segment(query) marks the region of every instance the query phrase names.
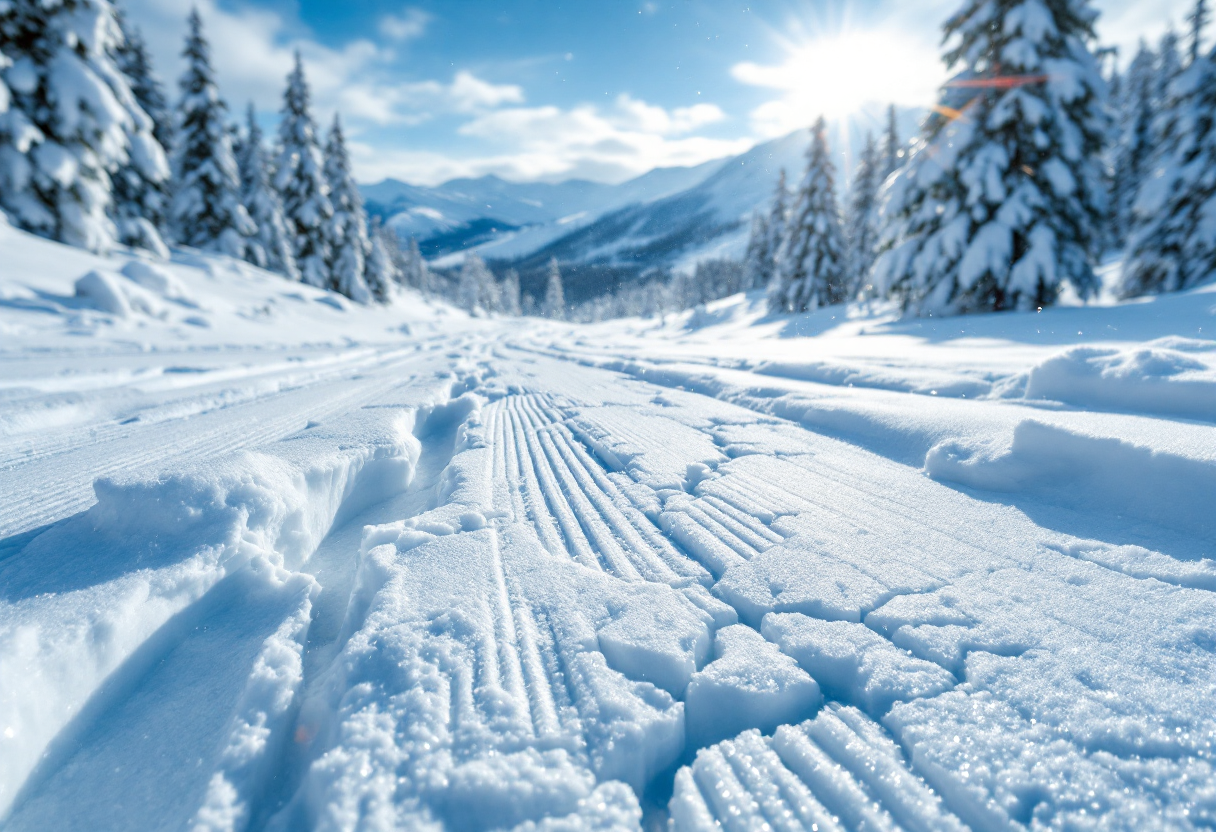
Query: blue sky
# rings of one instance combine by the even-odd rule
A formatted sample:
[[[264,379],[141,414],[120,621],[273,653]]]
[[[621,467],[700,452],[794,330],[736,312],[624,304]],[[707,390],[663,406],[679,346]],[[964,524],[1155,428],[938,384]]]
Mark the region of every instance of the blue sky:
[[[273,125],[293,49],[304,54],[320,121],[342,112],[359,178],[367,182],[390,176],[425,185],[492,172],[512,180],[559,180],[576,176],[617,182],[658,166],[688,165],[732,154],[806,124],[818,113],[864,121],[863,104],[890,101],[906,106],[927,106],[944,74],[938,55],[940,25],[959,0],[854,0],[850,2],[724,2],[705,0],[431,0],[403,3],[386,0],[199,0],[223,93],[236,113],[251,99],[268,125]],[[1170,20],[1179,21],[1190,0],[1101,0],[1101,35],[1129,51],[1141,35],[1157,38]],[[173,80],[180,71],[179,46],[191,0],[125,0],[130,16],[144,31],[162,74]]]

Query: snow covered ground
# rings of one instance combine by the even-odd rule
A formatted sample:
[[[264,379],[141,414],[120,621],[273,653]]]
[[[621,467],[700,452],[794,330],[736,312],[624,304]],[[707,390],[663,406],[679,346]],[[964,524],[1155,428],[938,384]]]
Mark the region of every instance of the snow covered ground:
[[[528,320],[474,320],[407,296],[389,308],[363,309],[220,258],[181,258],[171,266],[95,257],[0,227],[0,826],[10,830],[583,829],[828,829],[1209,828],[1216,823],[1216,287],[1120,306],[905,322],[879,308],[766,319],[760,298],[735,297],[677,317],[579,327]]]

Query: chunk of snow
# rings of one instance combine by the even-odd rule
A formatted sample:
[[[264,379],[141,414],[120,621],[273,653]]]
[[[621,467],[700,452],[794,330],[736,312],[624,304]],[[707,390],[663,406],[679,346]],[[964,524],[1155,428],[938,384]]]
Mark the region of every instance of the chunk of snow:
[[[78,279],[75,284],[75,295],[93,308],[121,318],[129,318],[134,312],[152,317],[162,317],[166,314],[163,305],[158,302],[152,294],[118,274],[99,270],[93,270]]]
[[[822,700],[818,684],[791,659],[749,627],[742,625],[734,625],[718,631],[714,641],[714,660],[693,676],[686,691],[686,727],[689,744],[694,747],[704,746],[750,728],[771,732],[779,725],[804,719],[813,713]]]
[[[861,624],[839,621],[824,621],[797,614],[770,614],[765,616],[762,631],[765,638],[776,644],[819,682],[825,693],[838,699],[856,704],[871,714],[882,714],[893,702],[935,695],[955,686],[955,679],[941,667],[910,655]]]

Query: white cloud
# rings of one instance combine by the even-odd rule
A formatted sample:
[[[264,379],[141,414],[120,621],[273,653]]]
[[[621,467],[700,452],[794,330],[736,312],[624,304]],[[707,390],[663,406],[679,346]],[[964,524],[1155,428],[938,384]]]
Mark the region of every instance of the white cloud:
[[[406,8],[399,15],[387,14],[380,18],[379,29],[382,35],[392,40],[400,42],[417,39],[423,35],[431,18],[425,11],[415,8]]]
[[[647,132],[656,133],[663,135],[675,135],[690,132],[700,127],[723,120],[726,116],[718,106],[713,104],[699,104],[669,111],[633,98],[623,92],[616,100],[617,115],[615,119],[616,124]]]
[[[709,103],[669,111],[622,94],[608,111],[590,104],[564,109],[553,106],[500,109],[475,117],[457,129],[462,136],[492,140],[504,153],[467,162],[477,170],[466,174],[494,172],[513,179],[557,179],[575,176],[607,181],[621,181],[659,166],[685,166],[742,152],[753,144],[749,139],[718,139],[684,134],[700,126],[725,118],[720,109]]]
[[[522,89],[515,85],[496,85],[483,81],[467,71],[458,71],[451,85],[447,89],[447,97],[458,112],[472,112],[485,108],[491,108],[510,103],[523,103],[524,97]]]

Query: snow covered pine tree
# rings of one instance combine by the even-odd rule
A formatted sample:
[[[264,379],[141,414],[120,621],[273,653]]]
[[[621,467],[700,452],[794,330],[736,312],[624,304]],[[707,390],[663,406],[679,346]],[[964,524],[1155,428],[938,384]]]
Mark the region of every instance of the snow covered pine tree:
[[[241,202],[239,176],[227,124],[227,108],[219,95],[210,61],[209,46],[203,35],[201,18],[196,10],[191,12],[184,56],[188,64],[180,82],[182,96],[178,108],[177,145],[173,153],[174,193],[170,214],[174,236],[179,243],[244,259],[248,240],[257,230]]]
[[[143,123],[132,137],[128,161],[112,175],[113,216],[116,223],[119,241],[126,245],[146,249],[166,258],[170,255],[163,238],[168,234],[167,220],[170,203],[170,170],[166,155],[171,145],[171,116],[163,88],[155,75],[139,30],[129,26],[120,10],[116,10],[116,18],[122,37],[114,52],[115,63],[126,78],[136,102],[150,121]],[[138,113],[132,113],[135,121],[142,121]]]
[[[508,269],[499,287],[500,305],[500,311],[505,315],[518,316],[522,314],[520,280],[518,272],[514,269]]]
[[[568,312],[564,294],[561,272],[556,258],[551,258],[548,268],[547,276],[546,289],[541,308],[542,317],[558,320],[565,320]]]
[[[353,177],[339,117],[336,113],[325,147],[324,170],[333,212],[325,228],[330,247],[331,288],[358,303],[369,303],[372,299],[364,275],[370,244],[367,232],[367,221],[362,199]]]
[[[767,246],[768,254],[768,264],[764,283],[754,288],[759,288],[770,285],[775,278],[785,244],[788,231],[790,195],[788,189],[786,172],[783,167],[779,172],[778,178],[766,223],[768,236]]]
[[[1170,95],[1170,86],[1181,71],[1181,61],[1178,49],[1178,35],[1172,30],[1168,30],[1159,43],[1157,54],[1157,67],[1154,90],[1154,99],[1161,108],[1165,107]]]
[[[1154,172],[1142,185],[1135,206],[1131,239],[1119,294],[1125,297],[1186,289],[1216,275],[1216,77],[1216,47],[1205,56],[1200,56],[1176,77],[1169,88],[1169,96],[1157,123],[1160,144],[1151,167]]]
[[[769,244],[768,220],[762,212],[756,210],[753,214],[749,237],[743,260],[743,278],[745,289],[758,288],[766,284],[770,275],[772,259]]]
[[[782,248],[785,243],[789,197],[785,170],[781,168],[767,216],[758,213],[754,216],[748,245],[744,258],[743,289],[765,288],[773,279]]]
[[[967,0],[962,10],[946,22],[947,66],[962,67],[945,87],[940,108],[926,121],[923,138],[898,176],[890,182],[884,209],[883,249],[873,274],[905,311],[917,314],[948,314],[1041,307],[1055,302],[1065,281],[1084,299],[1098,287],[1092,266],[1107,205],[1101,154],[1107,130],[1104,82],[1089,47],[1096,15],[1086,0]]]
[[[424,294],[431,294],[435,290],[432,284],[432,277],[424,257],[422,255],[416,238],[411,236],[407,249],[403,254],[400,268],[402,285],[414,288]]]
[[[894,104],[889,104],[887,112],[887,124],[882,147],[882,167],[879,178],[880,185],[894,172],[904,164],[905,156],[898,130],[896,110]]]
[[[848,276],[845,264],[845,244],[834,186],[835,171],[828,150],[825,121],[821,116],[813,127],[807,169],[797,197],[775,282],[770,291],[770,309],[779,312],[801,312],[840,302],[847,297]]]
[[[877,220],[879,190],[882,183],[880,166],[884,163],[873,135],[868,133],[850,189],[848,203],[846,207],[847,255],[850,288],[847,295],[854,297],[861,293],[869,296],[872,291],[870,273],[876,255],[878,238]]]
[[[457,292],[457,301],[460,307],[472,315],[479,310],[486,312],[494,312],[496,305],[496,289],[493,276],[481,258],[475,254],[470,253],[465,257],[459,277]]]
[[[111,217],[111,175],[132,159],[133,138],[139,145],[133,155],[154,168],[159,149],[151,133],[151,120],[138,106],[126,79],[113,61],[122,37],[109,0],[10,0],[0,4],[0,50],[10,63],[1,71],[8,105],[0,116],[0,205],[17,225],[34,233],[89,250],[106,251],[116,242],[116,229]]]
[[[389,302],[394,286],[400,282],[401,277],[391,252],[395,246],[395,240],[390,240],[388,231],[380,224],[378,217],[373,222],[370,232],[370,251],[365,265],[364,279],[373,299],[382,303]]]
[[[280,153],[275,175],[275,185],[283,200],[285,217],[293,245],[293,253],[303,282],[319,288],[328,288],[331,284],[330,251],[325,228],[333,212],[324,175],[322,155],[316,137],[316,128],[309,110],[309,94],[300,55],[297,51],[293,70],[289,75],[279,127]]]
[[[1117,246],[1125,247],[1133,220],[1133,208],[1138,191],[1148,172],[1154,146],[1153,120],[1155,108],[1154,98],[1155,55],[1142,40],[1136,55],[1128,67],[1123,82],[1123,94],[1119,109],[1113,168],[1115,173],[1112,191],[1111,221],[1114,241]]]
[[[299,277],[280,197],[270,183],[262,131],[257,122],[254,107],[250,102],[247,112],[247,131],[238,153],[238,161],[242,202],[257,228],[256,233],[247,241],[246,258],[251,263],[282,275],[296,282]]]

